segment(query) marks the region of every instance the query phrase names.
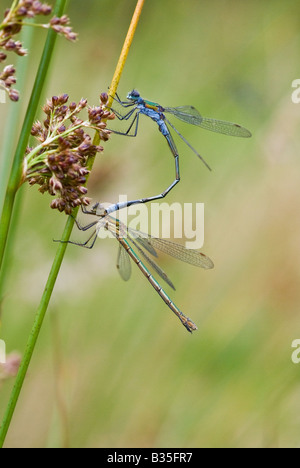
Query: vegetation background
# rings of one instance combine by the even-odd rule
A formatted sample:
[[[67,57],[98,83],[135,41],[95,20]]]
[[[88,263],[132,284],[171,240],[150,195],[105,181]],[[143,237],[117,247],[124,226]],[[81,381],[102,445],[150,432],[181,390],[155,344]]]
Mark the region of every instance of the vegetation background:
[[[192,104],[205,116],[238,122],[251,130],[254,136],[249,140],[229,138],[177,122],[177,127],[208,161],[214,170],[210,174],[190,150],[176,138],[181,156],[181,182],[168,197],[168,202],[205,202],[205,243],[203,251],[215,261],[215,270],[201,271],[162,256],[161,264],[178,287],[171,295],[177,305],[198,324],[199,330],[190,337],[135,267],[129,284],[122,282],[115,268],[117,246],[110,240],[98,241],[92,252],[70,246],[59,276],[49,310],[7,438],[7,447],[298,447],[300,434],[299,367],[291,362],[292,341],[300,337],[300,262],[300,157],[300,107],[291,100],[293,80],[299,78],[300,18],[299,3],[292,0],[271,2],[226,0],[196,1],[152,0],[146,2],[119,88],[122,97],[135,86],[146,98],[171,106]],[[90,104],[97,104],[99,92],[107,91],[136,1],[80,1],[72,0],[67,11],[81,40],[75,45],[59,38],[44,98],[67,92],[74,101],[86,96]],[[50,198],[27,186],[23,190],[21,214],[2,311],[2,335],[9,351],[23,351],[56,249],[53,239],[59,239],[66,219],[64,215],[49,209]],[[173,161],[166,144],[153,122],[141,118],[138,138],[132,139],[113,135],[95,166],[89,185],[89,193],[95,200],[116,201],[120,193],[132,198],[158,193],[173,179]],[[28,94],[32,84],[46,33],[37,31],[28,61]],[[0,417],[4,412],[13,382],[9,381],[0,388]],[[0,143],[3,138],[9,107],[14,104],[0,105]],[[21,115],[26,108],[27,94],[19,105]],[[11,2],[1,0],[1,10]]]

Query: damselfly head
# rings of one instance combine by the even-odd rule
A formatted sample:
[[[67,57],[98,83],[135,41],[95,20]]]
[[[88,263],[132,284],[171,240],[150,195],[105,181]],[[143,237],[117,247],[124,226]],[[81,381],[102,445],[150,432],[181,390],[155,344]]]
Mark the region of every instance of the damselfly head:
[[[140,96],[140,94],[137,90],[133,89],[129,94],[128,92],[127,99],[134,101],[137,100]]]
[[[96,202],[93,206],[92,204],[91,210],[95,215],[103,217],[107,215],[107,211],[104,205],[98,202]]]

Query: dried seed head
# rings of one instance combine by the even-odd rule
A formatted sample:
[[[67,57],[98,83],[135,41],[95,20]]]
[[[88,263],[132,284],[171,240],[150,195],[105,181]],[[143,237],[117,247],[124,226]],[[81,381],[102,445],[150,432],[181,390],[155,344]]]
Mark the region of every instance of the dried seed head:
[[[38,121],[36,121],[33,125],[32,129],[31,130],[31,135],[34,136],[41,135],[43,131],[43,129],[42,124]]]
[[[15,74],[16,70],[14,66],[13,65],[9,65],[5,67],[1,75],[1,79],[5,80],[8,77],[14,74]]]
[[[42,15],[46,16],[50,14],[51,14],[52,10],[52,7],[46,4],[45,3],[42,7],[41,12]]]
[[[45,16],[50,14],[52,11],[52,7],[48,5],[48,4],[38,0],[20,0],[12,2],[12,8],[5,10],[4,19],[0,25],[0,49],[4,50],[0,52],[0,63],[5,61],[7,57],[3,51],[13,52],[20,56],[24,56],[27,55],[27,50],[23,46],[21,42],[14,39],[14,36],[20,32],[27,18],[33,18],[39,15]],[[64,15],[60,18],[55,16],[48,24],[39,24],[35,23],[35,26],[39,26],[45,28],[51,27],[59,33],[65,36],[65,38],[71,41],[75,41],[77,38],[77,34],[73,32],[71,27],[69,25],[70,22],[68,16]],[[3,84],[3,80],[0,76],[0,86],[5,89],[9,95],[10,99],[14,101],[18,100],[19,96],[18,91],[12,91],[8,88],[16,83],[12,79],[8,82]]]
[[[68,105],[69,96],[65,94],[54,96],[46,104],[43,109],[46,115],[44,122],[35,122],[30,133],[41,143],[39,151],[33,150],[34,156],[30,157],[27,150],[28,160],[26,178],[31,185],[38,184],[40,193],[47,192],[51,195],[56,197],[51,204],[51,208],[70,214],[75,207],[82,204],[88,205],[89,200],[86,196],[87,190],[85,186],[86,177],[89,173],[87,166],[88,159],[103,151],[103,147],[99,145],[93,145],[91,136],[85,132],[87,127],[101,129],[100,138],[107,140],[110,132],[106,129],[106,124],[102,119],[111,115],[109,111],[105,111],[100,107],[87,107],[89,120],[85,121],[79,118],[78,114],[87,106],[87,99],[81,99],[78,104],[72,102]]]
[[[20,6],[17,10],[16,12],[17,16],[24,17],[26,17],[28,11],[26,7],[24,6]]]
[[[64,95],[60,95],[59,98],[59,104],[61,105],[66,104],[69,98],[68,94],[62,94]]]
[[[80,110],[86,107],[87,105],[87,99],[83,99],[83,97],[79,102],[78,106],[78,110],[79,108]]]
[[[53,96],[52,99],[52,104],[54,107],[58,105],[59,98],[57,96]]]
[[[17,83],[16,82],[16,78],[13,76],[8,77],[5,81],[6,85],[9,87],[13,84]]]
[[[103,105],[106,105],[108,100],[108,94],[106,93],[101,93],[100,96],[100,100]]]
[[[74,102],[72,102],[71,104],[70,102],[69,108],[71,112],[75,111],[75,110],[77,106],[78,105]]]
[[[12,85],[16,83],[16,79],[14,75],[16,71],[13,65],[9,65],[4,68],[4,69],[0,75],[0,87],[4,88],[7,93],[12,101],[17,101],[19,98],[19,92],[11,88]]]
[[[65,38],[69,40],[75,42],[78,36],[77,34],[73,32],[71,27],[67,26],[70,22],[69,18],[66,14],[61,17],[53,17],[50,21],[50,27],[55,31],[60,34],[64,35]]]
[[[11,88],[8,92],[9,97],[11,101],[16,102],[18,101],[20,96],[19,97],[19,92],[16,90],[12,89]]]

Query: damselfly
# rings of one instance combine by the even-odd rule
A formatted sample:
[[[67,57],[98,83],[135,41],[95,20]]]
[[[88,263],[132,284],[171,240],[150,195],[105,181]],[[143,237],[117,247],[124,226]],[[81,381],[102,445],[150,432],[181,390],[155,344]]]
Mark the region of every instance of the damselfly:
[[[133,137],[137,135],[140,114],[150,117],[157,124],[160,131],[166,140],[175,160],[175,179],[170,186],[158,195],[146,198],[131,201],[111,207],[110,213],[119,209],[136,204],[144,203],[163,198],[171,191],[180,180],[179,163],[179,156],[178,151],[168,126],[170,126],[189,147],[202,161],[208,169],[211,169],[203,158],[181,134],[171,122],[167,119],[165,114],[169,113],[178,119],[187,123],[195,125],[207,130],[231,136],[247,138],[251,136],[251,132],[238,124],[234,123],[210,118],[202,117],[195,107],[191,106],[167,107],[163,107],[159,104],[142,98],[137,90],[132,90],[127,96],[127,101],[121,101],[117,94],[115,99],[117,103],[125,109],[129,108],[129,111],[123,116],[117,109],[111,108],[118,119],[127,121],[133,118],[126,132],[121,132],[112,130],[113,133]]]
[[[100,229],[104,228],[110,232],[119,242],[119,247],[117,261],[117,268],[123,280],[128,281],[131,275],[131,268],[130,257],[163,300],[174,313],[189,332],[196,330],[197,328],[193,321],[184,315],[166,293],[141,260],[142,256],[158,275],[162,279],[175,291],[175,287],[166,274],[149,255],[155,258],[158,256],[156,250],[158,250],[189,264],[206,269],[212,269],[214,265],[211,259],[198,250],[187,249],[182,245],[162,239],[151,236],[132,229],[111,216],[106,214],[107,210],[102,209],[104,208],[98,203],[88,210],[82,206],[83,213],[98,216],[97,220],[83,226],[76,220],[75,221],[78,228],[82,231],[86,231],[93,228],[92,233],[84,243],[68,242],[70,243],[91,249],[94,245],[98,236]]]

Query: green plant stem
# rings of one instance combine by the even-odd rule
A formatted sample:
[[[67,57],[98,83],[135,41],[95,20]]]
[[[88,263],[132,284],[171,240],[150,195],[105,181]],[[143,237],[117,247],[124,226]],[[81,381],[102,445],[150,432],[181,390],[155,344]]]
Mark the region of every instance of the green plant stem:
[[[67,242],[61,242],[58,248],[44,291],[39,307],[37,311],[31,332],[28,340],[23,359],[20,366],[12,392],[10,400],[3,419],[0,431],[0,447],[3,447],[3,445],[17,402],[27,371],[39,334],[51,296],[52,292],[67,246]],[[66,224],[62,238],[62,241],[67,241],[69,238],[73,228],[74,221],[73,217],[69,217]]]
[[[63,258],[66,250],[67,244],[71,234],[74,223],[74,218],[69,217],[62,237],[62,242],[59,246],[46,284],[30,335],[21,365],[17,375],[16,379],[0,430],[0,448],[3,446],[11,421],[22,387],[40,331],[47,309]],[[121,53],[112,81],[110,88],[110,95],[114,96],[120,79],[135,32],[142,10],[145,0],[138,0]],[[92,168],[94,160],[92,157],[88,168]],[[77,216],[78,208],[73,211],[73,216]],[[99,139],[97,133],[94,142]]]
[[[0,212],[1,214],[4,199],[5,197],[5,192],[11,168],[13,152],[15,150],[16,136],[18,130],[20,126],[22,110],[22,101],[13,103],[9,102],[12,105],[7,104],[9,107],[5,121],[3,135],[3,140],[1,143],[1,147],[0,176]],[[23,57],[17,56],[16,68],[18,72],[18,76],[17,87],[22,97],[24,93],[29,63],[28,57]],[[21,34],[21,42],[25,44],[28,49],[30,49],[33,42],[34,29],[25,27]]]
[[[43,87],[48,71],[57,35],[53,30],[49,30],[46,41],[30,100],[28,106],[20,136],[14,158],[10,176],[7,187],[0,223],[0,271],[1,273],[2,264],[10,226],[14,204],[16,194],[19,187],[22,182],[23,160],[33,122],[36,114]],[[61,16],[65,7],[66,0],[57,0],[55,11],[55,15]]]
[[[13,152],[15,149],[17,131],[20,127],[22,108],[22,104],[20,101],[10,105],[6,120],[1,152],[3,156],[0,165],[0,217],[1,213],[7,184],[11,168]],[[11,222],[10,233],[6,247],[0,277],[0,307],[5,294],[4,291],[5,285],[9,276],[11,263],[11,256],[14,246],[16,232],[22,201],[22,191],[19,190],[15,201],[13,215]],[[29,63],[28,59],[23,57],[18,57],[16,67],[18,71],[18,86],[21,96],[24,94]],[[32,28],[25,28],[22,31],[21,42],[25,44],[30,49],[33,42],[34,32]]]
[[[10,273],[12,262],[13,251],[17,232],[17,227],[22,205],[23,199],[23,187],[21,187],[17,194],[14,206],[14,210],[12,218],[11,223],[10,233],[5,251],[0,278],[0,310],[5,297],[5,284],[7,283]]]

